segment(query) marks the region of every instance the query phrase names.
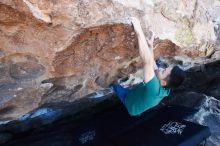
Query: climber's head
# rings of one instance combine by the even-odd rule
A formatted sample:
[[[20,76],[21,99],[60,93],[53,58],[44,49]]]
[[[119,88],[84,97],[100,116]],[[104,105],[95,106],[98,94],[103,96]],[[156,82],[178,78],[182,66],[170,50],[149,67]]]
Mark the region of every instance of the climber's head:
[[[161,70],[161,68],[158,72],[158,77],[161,85],[165,87],[171,88],[175,88],[179,86],[184,81],[185,77],[185,72],[177,66],[173,66],[175,67],[168,67],[164,69]]]

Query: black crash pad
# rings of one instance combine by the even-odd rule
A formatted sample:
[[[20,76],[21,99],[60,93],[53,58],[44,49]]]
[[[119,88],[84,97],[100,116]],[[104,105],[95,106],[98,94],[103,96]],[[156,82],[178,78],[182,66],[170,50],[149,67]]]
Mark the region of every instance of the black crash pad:
[[[116,146],[136,146],[134,145],[143,146],[195,146],[197,145],[207,138],[210,134],[209,128],[207,127],[192,123],[187,121],[174,119],[158,120],[156,120],[156,121],[152,119],[152,121],[143,123],[128,131],[120,135],[113,137],[111,141]]]
[[[117,108],[104,113],[98,114],[76,126],[75,127],[75,123],[71,123],[61,124],[49,128],[45,128],[41,131],[35,132],[34,131],[30,134],[23,136],[24,138],[15,139],[5,145],[22,145],[22,144],[34,146],[51,146],[55,145],[70,146],[135,146],[162,146],[160,145],[167,146],[177,145],[182,146],[191,146],[196,145],[200,143],[211,134],[208,127],[203,126],[183,120],[186,116],[191,115],[197,111],[195,109],[178,106],[168,106],[161,109],[152,109],[145,112],[142,115],[133,117],[129,116],[127,111],[123,108]]]

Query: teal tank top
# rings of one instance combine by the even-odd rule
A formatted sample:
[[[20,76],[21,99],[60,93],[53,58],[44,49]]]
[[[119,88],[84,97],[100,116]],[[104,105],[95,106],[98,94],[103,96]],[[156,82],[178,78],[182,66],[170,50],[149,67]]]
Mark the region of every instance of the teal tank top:
[[[145,83],[143,82],[137,85],[129,91],[126,97],[125,98],[125,105],[129,113],[129,114],[133,116],[138,115],[147,110],[155,106],[165,97],[169,95],[170,91],[170,89],[162,87],[156,75],[154,75],[154,76],[149,82]]]

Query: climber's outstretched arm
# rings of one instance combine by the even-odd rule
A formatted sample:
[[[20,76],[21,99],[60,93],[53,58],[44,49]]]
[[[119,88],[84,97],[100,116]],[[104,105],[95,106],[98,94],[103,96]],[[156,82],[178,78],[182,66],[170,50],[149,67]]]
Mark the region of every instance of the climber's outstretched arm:
[[[133,17],[131,18],[134,29],[138,38],[139,52],[142,59],[144,63],[144,80],[146,83],[152,79],[155,74],[154,69],[154,65],[155,63],[153,54],[147,43],[147,42],[142,29],[140,23],[140,22],[137,18],[133,18]]]

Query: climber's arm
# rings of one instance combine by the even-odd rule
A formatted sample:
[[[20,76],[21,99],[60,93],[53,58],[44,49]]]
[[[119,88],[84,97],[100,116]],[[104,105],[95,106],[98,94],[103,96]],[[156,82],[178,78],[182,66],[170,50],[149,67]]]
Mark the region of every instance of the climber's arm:
[[[153,57],[154,57],[154,51],[155,47],[153,46],[154,40],[155,35],[154,34],[153,31],[150,39],[147,38],[147,42],[148,44]],[[157,69],[158,71],[158,67],[155,61],[155,57],[154,60],[154,64],[153,62],[155,72]]]
[[[144,63],[144,81],[147,82],[151,80],[154,76],[155,75],[154,70],[154,65],[155,63],[154,58],[152,52],[149,47],[146,40],[142,29],[139,21],[137,18],[132,18],[132,23],[138,39],[139,51],[141,57]]]

